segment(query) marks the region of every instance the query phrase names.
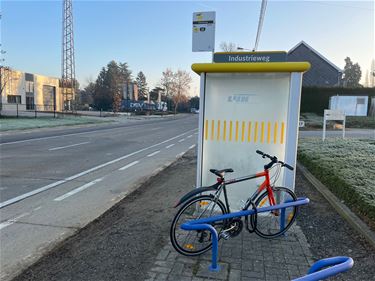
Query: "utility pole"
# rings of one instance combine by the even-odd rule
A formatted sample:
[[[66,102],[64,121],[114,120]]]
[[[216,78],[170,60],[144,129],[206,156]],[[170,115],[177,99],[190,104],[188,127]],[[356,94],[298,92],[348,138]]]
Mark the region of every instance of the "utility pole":
[[[74,46],[73,19],[72,0],[63,0],[63,17],[62,56],[62,68],[61,87],[63,98],[64,103],[63,110],[70,111],[74,110],[72,102],[74,101],[76,85],[75,72],[75,63]]]

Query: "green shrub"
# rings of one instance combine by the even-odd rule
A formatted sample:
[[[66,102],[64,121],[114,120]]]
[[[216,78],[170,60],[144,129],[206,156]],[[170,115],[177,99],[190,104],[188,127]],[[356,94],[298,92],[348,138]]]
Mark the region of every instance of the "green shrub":
[[[370,219],[375,221],[375,175],[374,171],[375,163],[375,141],[368,141],[348,139],[328,139],[324,142],[319,139],[301,139],[298,149],[298,160],[302,163],[322,182],[338,197],[343,200],[352,209]]]

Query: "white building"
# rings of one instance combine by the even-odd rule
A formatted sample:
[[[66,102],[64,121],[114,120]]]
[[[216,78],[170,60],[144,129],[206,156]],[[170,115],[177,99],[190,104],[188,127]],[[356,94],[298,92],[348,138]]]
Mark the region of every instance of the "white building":
[[[28,110],[49,111],[63,111],[63,99],[60,87],[60,79],[58,78],[44,76],[36,74],[27,73],[11,69],[10,68],[1,66],[0,69],[1,91],[1,98],[0,102],[1,110],[14,110],[18,106],[18,110]]]

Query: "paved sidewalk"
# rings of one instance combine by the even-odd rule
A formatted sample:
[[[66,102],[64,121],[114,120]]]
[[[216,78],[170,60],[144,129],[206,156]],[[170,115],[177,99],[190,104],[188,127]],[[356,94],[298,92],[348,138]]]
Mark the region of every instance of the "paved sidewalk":
[[[253,233],[251,234],[244,229],[239,236],[228,240],[220,240],[219,245],[219,263],[221,268],[220,272],[211,272],[207,269],[211,261],[211,251],[207,252],[203,255],[198,257],[186,257],[176,252],[170,243],[164,246],[157,257],[153,267],[149,272],[149,281],[156,281],[167,280],[194,281],[217,280],[240,281],[264,281],[290,280],[294,278],[304,276],[310,266],[313,262],[311,253],[306,239],[300,228],[295,224],[288,232],[286,236],[274,239],[264,239]]]

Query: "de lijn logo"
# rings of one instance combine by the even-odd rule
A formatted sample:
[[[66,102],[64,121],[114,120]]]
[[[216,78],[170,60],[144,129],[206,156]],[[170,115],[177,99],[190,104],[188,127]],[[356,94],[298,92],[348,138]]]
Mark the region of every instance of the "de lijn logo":
[[[227,97],[227,102],[234,103],[249,103],[252,96],[254,96],[255,95],[247,94],[234,94]]]

